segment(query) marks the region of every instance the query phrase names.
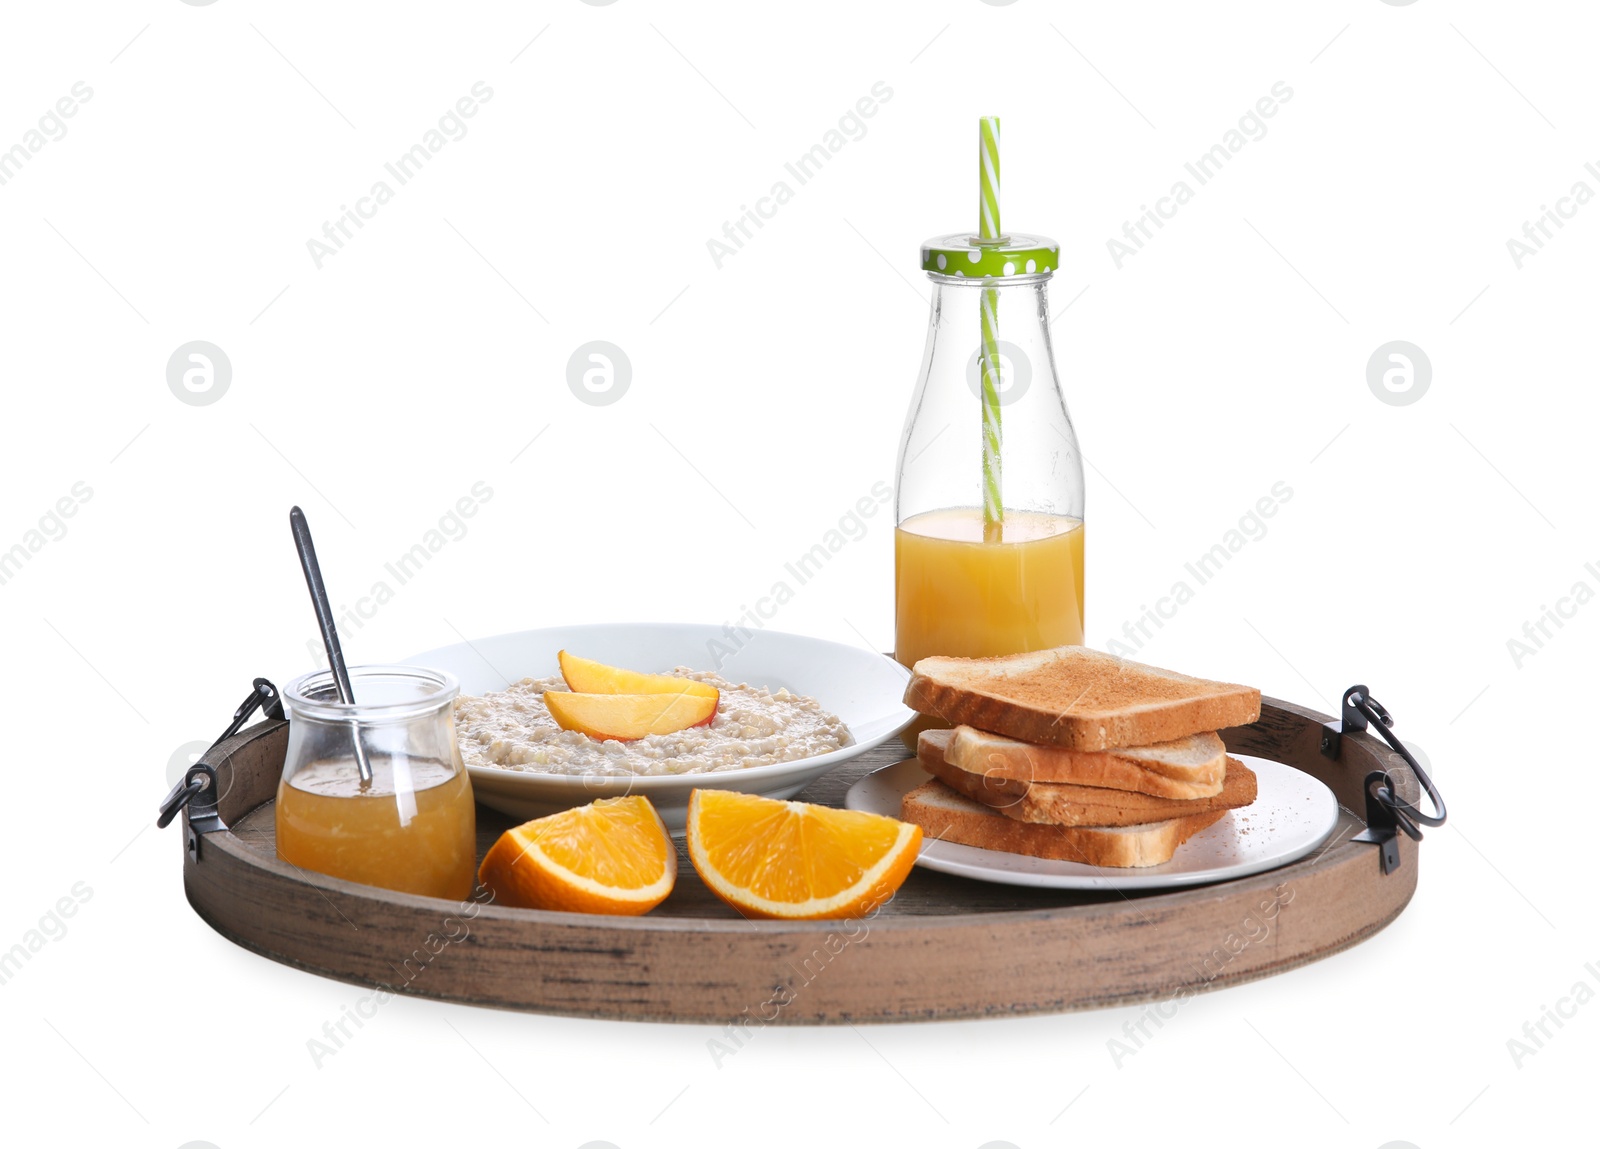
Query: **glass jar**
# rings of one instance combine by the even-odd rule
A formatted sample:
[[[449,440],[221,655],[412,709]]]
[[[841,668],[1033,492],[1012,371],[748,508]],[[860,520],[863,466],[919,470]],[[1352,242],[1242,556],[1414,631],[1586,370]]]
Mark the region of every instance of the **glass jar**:
[[[449,673],[407,666],[367,666],[349,668],[355,704],[341,703],[330,671],[313,672],[296,678],[282,691],[290,724],[286,761],[275,804],[277,857],[299,868],[397,891],[460,900],[471,896],[475,880],[475,811],[470,781],[457,748],[453,717],[458,684]],[[355,751],[357,738],[371,766],[371,781],[362,782]]]
[[[929,655],[983,657],[1082,643],[1084,636],[1084,484],[1081,455],[1056,372],[1048,324],[1047,285],[1060,256],[1052,240],[1015,234],[996,242],[955,235],[929,241],[922,251],[933,293],[924,361],[901,441],[896,490],[896,657],[908,667]],[[985,413],[985,369],[991,369],[990,412]],[[999,464],[991,467],[990,445]]]

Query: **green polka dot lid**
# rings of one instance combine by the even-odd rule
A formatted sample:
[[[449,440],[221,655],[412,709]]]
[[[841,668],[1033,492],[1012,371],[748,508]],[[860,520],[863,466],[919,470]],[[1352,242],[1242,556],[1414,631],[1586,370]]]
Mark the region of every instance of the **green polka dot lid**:
[[[921,248],[921,264],[924,271],[954,277],[979,278],[1047,274],[1059,267],[1059,245],[1052,239],[1036,235],[1006,234],[1000,224],[1000,127],[998,117],[984,117],[980,120],[979,159],[980,208],[978,233],[940,236],[926,241]]]
[[[959,233],[926,240],[921,247],[921,265],[924,271],[958,277],[1001,277],[1050,273],[1059,268],[1059,244],[1047,237],[1015,233],[993,240]]]

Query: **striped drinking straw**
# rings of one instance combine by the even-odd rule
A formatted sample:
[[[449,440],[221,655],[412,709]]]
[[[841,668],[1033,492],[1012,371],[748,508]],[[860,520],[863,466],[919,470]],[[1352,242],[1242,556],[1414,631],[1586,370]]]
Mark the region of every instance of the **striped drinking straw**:
[[[1003,520],[1001,443],[1000,362],[998,347],[998,290],[986,286],[981,293],[981,338],[984,529],[985,541],[997,541],[1001,538]],[[999,117],[980,117],[980,241],[1000,241],[1003,237],[1000,208],[1000,126]]]

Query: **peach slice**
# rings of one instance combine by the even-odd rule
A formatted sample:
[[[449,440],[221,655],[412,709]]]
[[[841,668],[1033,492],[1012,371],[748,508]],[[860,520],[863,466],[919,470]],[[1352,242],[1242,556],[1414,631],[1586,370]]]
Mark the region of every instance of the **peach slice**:
[[[715,700],[718,696],[717,688],[696,680],[670,675],[641,673],[578,657],[562,650],[558,655],[562,675],[568,688],[573,692],[597,694],[690,694]]]
[[[624,741],[636,740],[651,734],[670,734],[710,722],[716,713],[718,698],[687,693],[658,694],[611,694],[547,691],[543,696],[549,712],[561,728],[579,732],[594,738]]]

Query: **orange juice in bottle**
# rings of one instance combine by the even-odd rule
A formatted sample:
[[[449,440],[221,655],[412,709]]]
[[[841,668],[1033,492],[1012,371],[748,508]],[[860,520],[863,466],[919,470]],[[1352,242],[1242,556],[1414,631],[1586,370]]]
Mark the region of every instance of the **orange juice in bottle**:
[[[924,656],[939,654],[980,657],[1083,643],[1084,531],[1080,518],[1017,510],[1006,515],[998,536],[986,539],[981,508],[969,507],[923,511],[904,520],[896,531],[896,655],[908,667]]]
[[[277,857],[300,869],[403,892],[459,900],[471,897],[475,878],[475,812],[471,784],[456,747],[453,718],[457,684],[448,674],[414,667],[350,667],[355,703],[342,703],[327,671],[304,675],[287,685],[283,694],[290,721],[289,745],[275,809]],[[358,737],[371,767],[371,778],[362,780],[353,747]]]
[[[1059,246],[1047,237],[1005,233],[1000,229],[998,120],[980,121],[980,226],[976,233],[941,236],[924,243],[920,258],[932,288],[930,319],[921,372],[901,441],[896,490],[896,657],[908,667],[930,655],[986,657],[1084,642],[1084,485],[1081,455],[1056,372],[1049,328],[1048,284],[1060,261]],[[923,721],[907,733],[908,744],[932,722]]]

